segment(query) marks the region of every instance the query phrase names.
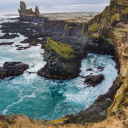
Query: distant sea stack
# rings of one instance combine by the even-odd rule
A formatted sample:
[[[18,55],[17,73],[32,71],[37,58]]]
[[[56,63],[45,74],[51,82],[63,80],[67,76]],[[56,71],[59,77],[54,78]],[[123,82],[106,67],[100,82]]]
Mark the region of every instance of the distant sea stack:
[[[35,8],[35,12],[31,9],[33,8],[27,9],[26,10],[26,6],[25,2],[21,1],[20,2],[20,9],[18,9],[18,11],[21,18],[23,14],[24,15],[38,16],[40,13],[37,5]]]
[[[43,68],[38,71],[38,75],[42,76],[46,78],[53,79],[62,80],[71,79],[77,77],[79,74],[80,70],[79,69],[81,60],[80,62],[78,59],[78,58],[77,54],[69,44],[56,42],[51,38],[48,38],[47,43],[45,46],[44,53],[44,58],[47,63]]]

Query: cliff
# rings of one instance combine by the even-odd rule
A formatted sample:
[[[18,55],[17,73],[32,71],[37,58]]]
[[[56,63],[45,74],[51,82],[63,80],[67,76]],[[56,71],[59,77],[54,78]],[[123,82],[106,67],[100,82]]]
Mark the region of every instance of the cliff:
[[[76,52],[77,47],[80,46],[78,51],[81,51],[81,46],[86,52],[90,52],[113,55],[118,65],[119,70],[119,74],[117,78],[112,87],[107,94],[101,96],[87,109],[78,113],[79,114],[67,116],[67,123],[80,123],[84,124],[88,122],[96,122],[100,121],[104,119],[108,116],[108,117],[105,121],[112,122],[108,119],[115,120],[109,116],[115,115],[119,117],[116,117],[116,121],[124,120],[120,124],[127,119],[127,115],[124,110],[128,107],[128,50],[128,0],[110,0],[110,6],[107,6],[104,11],[96,16],[87,23],[77,23],[62,21],[53,21],[43,17],[38,18],[33,15],[26,15],[20,12],[21,19],[24,20],[33,21],[37,23],[36,27],[42,33],[44,37],[53,37],[55,45],[51,45],[51,40],[49,40],[45,48],[45,53],[44,55],[47,62],[48,62],[50,56],[50,66],[52,65],[56,66],[57,62],[58,62],[57,58],[61,58],[61,60],[67,60],[67,58],[72,58],[68,55],[63,53],[62,49],[58,51],[58,48],[56,48],[57,43],[55,42],[59,41],[62,43],[64,42],[70,44],[75,50],[71,52],[74,56],[74,51]],[[26,5],[24,3],[20,10],[26,10]],[[125,119],[122,119],[124,115]],[[58,121],[53,121],[54,123]],[[76,42],[73,40],[77,40]],[[111,101],[107,100],[110,99]],[[69,68],[64,68],[67,69]]]
[[[83,29],[83,33],[85,34],[88,32],[92,38],[97,39],[97,38],[101,38],[108,41],[108,42],[114,46],[115,52],[116,53],[115,55],[118,60],[119,60],[120,66],[120,70],[119,75],[115,83],[114,84],[115,88],[119,88],[119,89],[116,94],[112,105],[109,107],[108,111],[108,115],[112,115],[115,114],[120,111],[120,110],[125,102],[127,102],[128,98],[128,90],[127,92],[128,86],[128,44],[128,0],[111,0],[110,2],[110,6],[107,6],[104,11],[100,14],[94,17],[88,24],[88,26],[84,26]]]

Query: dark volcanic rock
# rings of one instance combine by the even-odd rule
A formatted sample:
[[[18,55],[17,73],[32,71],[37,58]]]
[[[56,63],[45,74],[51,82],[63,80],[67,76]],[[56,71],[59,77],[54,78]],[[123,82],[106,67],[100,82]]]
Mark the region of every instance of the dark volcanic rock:
[[[88,86],[89,88],[90,86],[94,87],[98,84],[100,84],[104,79],[104,75],[100,74],[98,75],[90,75],[85,77],[85,79],[84,84],[85,82]]]
[[[30,67],[26,64],[24,64],[20,62],[5,62],[3,66],[4,67],[0,67],[0,79],[3,79],[7,77],[14,76],[18,76],[22,74],[24,74],[22,73]]]
[[[18,50],[22,50],[30,48],[30,46],[22,47],[21,46],[16,49]]]
[[[104,67],[97,67],[97,70],[102,71],[104,70]]]
[[[78,58],[76,53],[71,46],[71,45],[63,43],[64,44],[57,42],[53,41],[52,39],[48,39],[48,41],[46,45],[45,44],[44,58],[47,63],[42,69],[37,72],[38,74],[39,75],[47,78],[54,79],[59,79],[64,80],[74,78],[78,76],[80,71],[79,67],[80,69],[81,60],[79,59]]]
[[[94,69],[91,68],[89,68],[85,71],[92,71]]]
[[[0,45],[11,45],[15,43],[13,42],[2,42],[4,43],[0,43]]]
[[[104,75],[100,74],[98,75],[92,75],[84,76],[80,76],[81,78],[85,78],[84,84],[85,82],[88,86],[89,88],[90,86],[94,87],[98,84],[100,84],[104,79]]]
[[[18,34],[11,34],[8,33],[4,34],[4,35],[0,37],[0,39],[11,39],[16,37],[20,37],[19,36]]]
[[[114,89],[114,86],[112,86],[106,94],[102,95],[99,96],[95,102],[86,109],[81,111],[75,115],[73,115],[67,116],[68,120],[66,121],[69,123],[79,123],[83,124],[88,123],[94,122],[93,123],[95,122],[104,120],[107,116],[107,111],[108,107],[112,104],[114,97],[115,93],[116,95],[116,90],[118,89]]]

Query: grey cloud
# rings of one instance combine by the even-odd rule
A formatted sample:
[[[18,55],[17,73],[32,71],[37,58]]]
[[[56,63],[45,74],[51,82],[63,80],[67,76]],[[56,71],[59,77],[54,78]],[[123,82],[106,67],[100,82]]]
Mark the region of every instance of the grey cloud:
[[[110,0],[36,0],[38,1],[34,0],[22,0],[26,2],[28,8],[32,7],[33,8],[37,5],[41,11],[42,12],[72,12],[90,11],[102,11],[105,7],[106,6],[109,4]],[[17,10],[19,7],[20,0],[4,0],[0,2],[0,13],[8,12],[12,13],[10,12],[16,12],[17,14]]]

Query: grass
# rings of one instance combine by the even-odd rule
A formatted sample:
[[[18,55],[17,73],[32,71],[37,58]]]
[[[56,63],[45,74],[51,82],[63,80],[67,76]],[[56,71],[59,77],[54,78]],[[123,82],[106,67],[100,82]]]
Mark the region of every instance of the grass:
[[[109,117],[103,121],[102,122],[94,123],[88,123],[83,125],[79,124],[61,124],[59,125],[43,123],[42,123],[41,119],[40,121],[35,121],[32,123],[27,117],[21,116],[20,116],[16,119],[15,120],[16,123],[10,124],[9,124],[5,122],[3,123],[4,124],[0,123],[0,128],[4,128],[5,126],[9,128],[128,128],[128,100],[123,106],[123,107],[122,111],[118,114],[114,116],[110,117]]]
[[[53,41],[53,39],[49,38],[47,39],[47,43],[45,47],[45,50],[47,50],[51,52],[54,51],[59,54],[62,58],[67,59],[67,60],[76,58],[75,52],[71,46],[71,45],[65,43],[61,43]]]

